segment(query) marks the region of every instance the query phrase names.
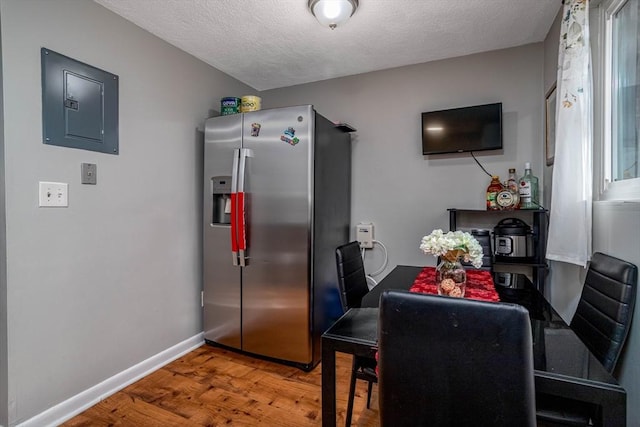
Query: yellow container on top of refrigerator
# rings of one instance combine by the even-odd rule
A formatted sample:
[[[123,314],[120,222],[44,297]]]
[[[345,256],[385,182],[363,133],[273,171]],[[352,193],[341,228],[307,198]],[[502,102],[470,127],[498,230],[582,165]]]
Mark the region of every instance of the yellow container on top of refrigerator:
[[[261,109],[261,98],[257,96],[247,95],[246,96],[242,96],[241,101],[241,112],[246,112],[257,111]]]

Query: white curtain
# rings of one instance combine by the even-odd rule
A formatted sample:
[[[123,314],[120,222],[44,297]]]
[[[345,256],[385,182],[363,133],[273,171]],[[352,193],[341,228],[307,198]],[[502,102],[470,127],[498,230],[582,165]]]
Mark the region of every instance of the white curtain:
[[[591,242],[592,226],[592,159],[593,123],[591,63],[589,35],[589,11],[588,0],[565,0],[562,19],[558,63],[557,85],[555,154],[553,176],[549,231],[546,258],[551,260],[575,264],[585,267],[590,259],[592,250]]]

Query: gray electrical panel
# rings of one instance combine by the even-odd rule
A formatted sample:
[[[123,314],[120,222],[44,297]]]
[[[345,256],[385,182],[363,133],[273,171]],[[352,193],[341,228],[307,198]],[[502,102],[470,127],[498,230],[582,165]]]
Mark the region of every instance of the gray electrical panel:
[[[47,144],[95,151],[113,154],[119,153],[118,135],[118,76],[44,48],[41,48],[42,81],[43,127],[43,142]]]

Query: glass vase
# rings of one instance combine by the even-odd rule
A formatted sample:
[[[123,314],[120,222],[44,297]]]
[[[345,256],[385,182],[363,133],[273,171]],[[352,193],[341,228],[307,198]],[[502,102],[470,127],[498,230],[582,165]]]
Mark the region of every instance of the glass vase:
[[[444,258],[436,268],[436,279],[437,291],[439,295],[444,295],[452,297],[464,297],[466,286],[466,272],[460,261],[449,261]]]

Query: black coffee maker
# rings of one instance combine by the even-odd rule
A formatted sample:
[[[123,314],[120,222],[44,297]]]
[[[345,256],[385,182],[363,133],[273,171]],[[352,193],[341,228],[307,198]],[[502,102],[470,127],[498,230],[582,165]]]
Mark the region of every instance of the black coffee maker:
[[[492,266],[493,262],[493,255],[491,244],[491,235],[489,230],[481,229],[472,229],[470,233],[478,242],[483,250],[482,266],[481,269],[485,269],[490,270]],[[470,266],[472,264],[463,262],[461,263],[466,266]]]

